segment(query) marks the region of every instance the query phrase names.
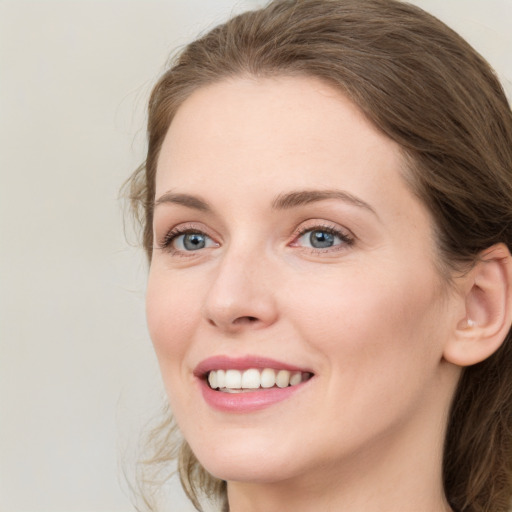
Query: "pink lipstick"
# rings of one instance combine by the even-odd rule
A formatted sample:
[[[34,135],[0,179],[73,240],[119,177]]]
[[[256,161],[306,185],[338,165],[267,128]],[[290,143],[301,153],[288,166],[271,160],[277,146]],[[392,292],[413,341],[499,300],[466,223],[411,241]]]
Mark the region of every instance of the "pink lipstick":
[[[302,389],[313,375],[308,369],[288,364],[272,359],[255,356],[248,356],[241,358],[232,358],[225,356],[216,356],[205,360],[196,367],[194,374],[198,380],[203,397],[208,404],[215,409],[227,412],[235,412],[242,413],[256,411],[286,399]]]

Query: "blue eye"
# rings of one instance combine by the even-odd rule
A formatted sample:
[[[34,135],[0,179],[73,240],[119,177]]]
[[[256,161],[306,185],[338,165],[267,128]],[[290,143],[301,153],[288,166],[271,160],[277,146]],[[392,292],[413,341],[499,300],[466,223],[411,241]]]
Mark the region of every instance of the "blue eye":
[[[306,230],[301,234],[297,241],[297,245],[304,247],[308,247],[316,249],[328,249],[337,246],[344,244],[342,243],[350,244],[351,240],[346,236],[332,229],[320,228]]]
[[[205,248],[215,247],[218,245],[209,236],[204,233],[197,231],[171,231],[165,238],[165,239],[161,245],[165,250],[166,248],[178,252],[189,252],[198,251]]]
[[[333,234],[321,231],[312,231],[309,235],[309,241],[312,247],[319,248],[326,248],[331,247],[334,245],[336,237]]]
[[[182,243],[184,249],[190,251],[201,249],[206,246],[206,236],[200,233],[188,233],[181,236],[176,239],[175,243],[181,240],[181,245]]]

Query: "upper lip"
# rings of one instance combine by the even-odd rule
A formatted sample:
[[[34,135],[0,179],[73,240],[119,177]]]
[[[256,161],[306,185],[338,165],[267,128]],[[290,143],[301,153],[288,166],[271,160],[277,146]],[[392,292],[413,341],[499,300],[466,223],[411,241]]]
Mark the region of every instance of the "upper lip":
[[[259,369],[270,368],[278,370],[285,369],[283,370],[307,372],[312,373],[308,368],[301,367],[273,359],[255,355],[251,355],[235,358],[221,355],[208,358],[200,362],[194,369],[194,375],[201,378],[208,374],[210,371],[222,369],[225,370],[231,369],[242,370],[253,368]]]

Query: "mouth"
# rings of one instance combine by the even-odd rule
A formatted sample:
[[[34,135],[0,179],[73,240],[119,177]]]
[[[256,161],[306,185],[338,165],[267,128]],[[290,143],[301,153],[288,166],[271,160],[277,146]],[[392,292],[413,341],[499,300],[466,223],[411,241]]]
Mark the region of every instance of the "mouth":
[[[235,369],[222,369],[212,370],[207,373],[206,378],[211,389],[229,393],[236,393],[253,392],[257,390],[263,390],[275,388],[284,388],[296,386],[308,380],[312,377],[312,373],[300,371],[292,371],[285,369],[276,370],[273,368],[250,368],[243,371]]]
[[[285,400],[307,387],[309,388],[308,382],[313,379],[314,373],[308,368],[302,368],[271,359],[254,356],[235,358],[224,356],[214,356],[200,363],[193,372],[198,380],[203,397],[207,404],[217,410],[232,413],[246,413],[259,410]]]

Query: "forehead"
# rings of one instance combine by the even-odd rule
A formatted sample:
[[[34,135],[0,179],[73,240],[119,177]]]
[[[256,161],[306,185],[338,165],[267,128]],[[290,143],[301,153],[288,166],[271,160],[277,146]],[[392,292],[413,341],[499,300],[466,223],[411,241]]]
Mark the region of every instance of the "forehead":
[[[391,168],[398,170],[402,164],[398,146],[382,134],[366,119],[359,109],[335,88],[317,79],[306,77],[276,77],[272,78],[239,78],[216,83],[195,91],[179,108],[168,131],[159,158],[157,178],[157,190],[165,187],[167,182],[185,179],[189,184],[209,182],[216,183],[225,177],[250,180],[251,176],[259,183],[266,177],[294,173],[294,179],[309,185],[314,181],[319,186],[328,185],[333,175],[350,180],[350,169],[357,171],[359,181],[376,179],[375,175],[365,175],[370,171]]]

